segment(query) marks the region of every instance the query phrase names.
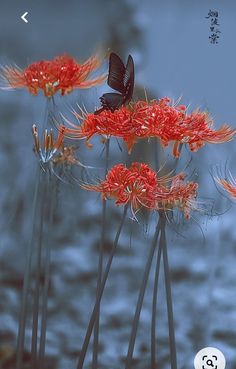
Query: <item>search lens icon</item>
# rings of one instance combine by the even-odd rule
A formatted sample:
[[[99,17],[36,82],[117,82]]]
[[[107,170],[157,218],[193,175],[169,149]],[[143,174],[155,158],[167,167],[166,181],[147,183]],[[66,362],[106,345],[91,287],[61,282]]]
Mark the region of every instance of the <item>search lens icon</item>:
[[[197,369],[225,369],[226,363],[226,362],[225,358],[223,354],[219,349],[212,347],[206,347],[202,349],[196,354],[194,361],[194,368]]]
[[[206,362],[207,365],[210,366],[214,367],[213,362],[211,359],[208,359]]]

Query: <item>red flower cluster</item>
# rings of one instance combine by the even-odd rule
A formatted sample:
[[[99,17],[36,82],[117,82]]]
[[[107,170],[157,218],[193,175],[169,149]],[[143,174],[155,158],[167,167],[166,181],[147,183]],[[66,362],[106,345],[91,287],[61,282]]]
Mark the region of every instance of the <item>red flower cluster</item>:
[[[115,199],[116,205],[123,205],[129,203],[134,211],[138,211],[142,206],[151,210],[169,210],[177,207],[184,212],[185,217],[189,218],[191,209],[193,208],[194,200],[196,197],[198,185],[192,182],[184,183],[184,175],[180,174],[168,179],[166,177],[158,178],[156,173],[147,164],[135,162],[131,164],[130,168],[127,168],[122,164],[115,165],[108,173],[105,180],[97,185],[84,184],[82,187],[87,190],[99,192],[102,194],[102,198],[106,199],[110,198]]]
[[[182,122],[178,122],[177,126],[173,128],[173,139],[175,142],[174,146],[173,151],[174,156],[179,157],[179,145],[184,143],[189,145],[191,151],[196,151],[207,143],[212,143],[214,144],[227,142],[233,139],[236,131],[226,124],[224,124],[217,130],[213,130],[213,121],[207,112],[202,112],[198,110],[190,114],[186,114]]]
[[[23,70],[17,67],[6,67],[2,68],[2,75],[6,82],[8,87],[13,88],[27,88],[31,94],[37,95],[39,90],[43,90],[45,96],[50,97],[59,91],[63,95],[70,93],[73,89],[80,88],[88,88],[103,82],[106,78],[106,74],[93,79],[87,79],[93,71],[100,67],[102,61],[97,57],[91,57],[81,65],[75,59],[68,55],[63,55],[54,58],[53,60],[44,60],[33,63]]]
[[[163,145],[167,146],[170,142],[174,142],[173,153],[175,157],[179,157],[179,145],[183,143],[187,143],[192,151],[196,151],[207,142],[214,143],[219,143],[231,140],[236,132],[236,129],[232,129],[227,125],[223,125],[218,131],[212,128],[213,122],[207,113],[197,111],[187,115],[187,107],[182,105],[174,106],[170,104],[171,100],[167,98],[159,100],[154,100],[150,102],[143,101],[139,101],[128,106],[124,106],[113,112],[105,110],[98,114],[88,114],[82,117],[76,113],[75,114],[78,119],[82,119],[82,124],[78,127],[72,124],[72,128],[66,128],[66,135],[72,138],[84,138],[88,141],[97,134],[109,137],[113,136],[118,137],[123,139],[127,145],[129,152],[131,151],[133,146],[137,140],[143,138],[158,137]]]
[[[143,206],[147,208],[154,208],[156,200],[155,191],[158,184],[156,173],[145,164],[138,163],[134,162],[129,169],[123,164],[115,165],[108,173],[104,182],[97,185],[83,185],[84,189],[101,192],[104,199],[111,198],[116,199],[116,205],[120,205],[130,203],[133,209],[137,209]]]

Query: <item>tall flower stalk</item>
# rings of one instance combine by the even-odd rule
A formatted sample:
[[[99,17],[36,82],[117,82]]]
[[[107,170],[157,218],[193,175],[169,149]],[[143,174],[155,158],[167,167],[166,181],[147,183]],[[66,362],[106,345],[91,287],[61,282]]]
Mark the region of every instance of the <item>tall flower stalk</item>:
[[[163,255],[163,260],[165,279],[166,295],[169,329],[169,337],[171,356],[171,369],[176,369],[176,353],[174,331],[173,313],[171,291],[169,266],[165,235],[166,215],[165,213],[177,207],[184,212],[186,218],[189,218],[191,209],[196,209],[195,199],[197,188],[197,184],[193,182],[184,182],[184,175],[181,173],[169,179],[170,183],[168,188],[165,184],[167,180],[166,176],[164,184],[159,183],[158,189],[156,191],[157,201],[155,207],[159,214],[159,219],[152,242],[144,271],[137,302],[131,332],[126,360],[126,369],[131,369],[134,350],[139,320],[147,284],[155,251],[157,247],[159,232],[160,234],[159,246],[157,254],[157,260],[154,283],[152,309],[151,345],[151,368],[156,368],[156,356],[155,347],[156,343],[155,322],[157,290],[160,266],[161,254]]]
[[[19,327],[17,349],[17,368],[23,368],[22,358],[25,346],[26,319],[29,312],[27,308],[29,301],[30,288],[34,288],[33,298],[32,323],[31,352],[31,365],[35,368],[43,368],[43,359],[45,347],[45,339],[42,338],[46,336],[46,313],[49,273],[48,266],[50,257],[49,250],[51,239],[50,235],[51,231],[52,211],[54,203],[51,200],[50,210],[47,207],[51,199],[51,185],[49,177],[49,173],[43,172],[41,168],[38,168],[39,174],[39,178],[36,184],[37,197],[34,205],[35,211],[33,222],[31,241],[29,245],[28,255],[25,272],[20,322]],[[40,308],[42,304],[41,327],[41,339],[40,343],[41,351],[41,363],[39,366],[38,353],[39,321]],[[42,268],[45,268],[47,271],[44,275],[43,293],[44,297],[41,304],[40,292],[41,290],[41,278]],[[35,262],[34,283],[31,283],[32,267],[33,259]],[[49,210],[50,216],[48,214],[48,210]]]
[[[64,130],[63,126],[60,128],[57,139],[54,140],[52,131],[45,130],[43,138],[43,144],[41,145],[39,140],[37,128],[34,124],[32,130],[34,141],[34,149],[39,159],[38,176],[36,183],[36,193],[34,207],[35,211],[33,219],[32,235],[31,240],[29,245],[27,261],[25,272],[21,313],[19,326],[17,350],[17,369],[23,367],[22,359],[24,349],[28,300],[31,284],[30,285],[33,256],[35,260],[34,285],[32,317],[31,354],[31,364],[34,369],[42,369],[44,365],[45,346],[46,338],[47,304],[50,273],[50,250],[52,239],[52,230],[54,203],[54,184],[50,170],[51,161],[60,148],[62,144],[64,136]],[[41,274],[44,278],[43,287],[41,281]],[[41,328],[39,325],[41,315]],[[40,336],[40,342],[37,340]]]
[[[124,208],[123,214],[116,234],[111,252],[101,281],[99,290],[97,294],[93,310],[87,327],[86,333],[81,350],[80,351],[78,363],[76,368],[78,369],[82,369],[83,367],[85,358],[90,340],[94,326],[95,323],[97,319],[97,315],[99,311],[99,308],[101,300],[104,290],[108,277],[112,263],[118,244],[121,232],[123,228],[125,220],[127,213],[128,208],[127,204]]]
[[[172,299],[171,284],[171,276],[169,266],[168,255],[165,230],[166,226],[166,220],[162,215],[161,217],[161,227],[160,246],[161,250],[162,248],[163,256],[163,261],[165,281],[166,293],[167,310],[168,318],[169,333],[170,355],[171,369],[177,369],[177,364],[175,334],[174,322],[173,307]]]
[[[22,369],[23,351],[24,353],[25,336],[26,324],[27,312],[28,296],[30,284],[30,279],[32,259],[33,245],[34,236],[35,232],[37,215],[37,211],[40,200],[40,177],[41,173],[39,169],[36,171],[38,172],[37,176],[35,192],[33,204],[34,212],[32,226],[31,238],[28,246],[26,263],[24,275],[23,286],[22,298],[20,316],[19,321],[19,325],[17,341],[17,349],[16,351],[17,355],[16,360],[16,369]]]
[[[101,229],[101,237],[99,247],[99,251],[98,272],[97,283],[96,300],[99,301],[99,298],[102,280],[103,268],[104,250],[106,226],[106,213],[107,203],[104,198],[102,201],[102,206]],[[97,308],[96,315],[96,319],[94,329],[93,355],[92,369],[96,369],[98,365],[99,338],[99,332],[100,310],[100,303],[98,303]],[[109,154],[110,140],[111,139],[107,138],[105,144],[105,178],[108,172],[109,162]]]
[[[39,369],[44,368],[44,362],[46,342],[47,318],[48,297],[50,278],[50,272],[51,250],[51,245],[53,241],[53,236],[52,232],[53,226],[53,219],[55,208],[55,203],[56,197],[55,188],[54,190],[55,184],[54,177],[49,173],[47,177],[47,186],[48,190],[47,197],[47,201],[49,205],[48,212],[48,221],[46,233],[47,233],[47,237],[45,241],[46,245],[45,250],[45,260],[43,273],[44,277],[44,283],[42,293],[42,299],[41,322],[40,341],[39,346]]]
[[[156,254],[157,256],[155,272],[154,283],[153,289],[152,308],[151,329],[151,369],[156,369],[156,320],[157,304],[158,286],[160,270],[161,254],[162,248],[161,250],[161,245],[159,245],[158,250]]]
[[[152,308],[151,331],[151,369],[156,369],[157,364],[156,357],[156,324],[157,304],[157,300],[158,284],[160,271],[161,257],[163,253],[163,263],[164,269],[166,294],[167,310],[168,317],[169,337],[170,352],[171,368],[177,368],[177,356],[175,340],[175,335],[174,320],[172,298],[170,273],[169,266],[165,232],[166,224],[166,217],[164,212],[160,210],[159,214],[160,218],[160,225],[161,233],[157,256],[155,272],[154,280],[153,293]],[[176,172],[178,163],[183,144],[180,144],[179,149],[179,155],[175,159],[172,174],[173,176]],[[155,155],[157,154],[158,143],[156,140],[155,145]],[[155,157],[156,161],[156,170],[158,170],[157,162],[157,158]],[[163,246],[165,243],[165,251]]]
[[[134,349],[138,326],[139,321],[142,307],[145,293],[149,276],[153,258],[156,248],[160,231],[160,220],[159,220],[156,226],[155,232],[150,249],[146,263],[140,288],[134,316],[131,332],[126,359],[126,364],[125,368],[128,369],[132,368],[132,361]]]
[[[38,326],[39,322],[40,286],[40,282],[42,262],[42,248],[44,225],[45,203],[45,197],[47,190],[44,176],[42,176],[41,191],[42,193],[39,206],[38,230],[37,235],[35,242],[35,251],[36,267],[35,274],[34,279],[35,277],[35,282],[33,298],[32,329],[31,352],[31,366],[37,369],[38,367],[37,353],[38,349]]]

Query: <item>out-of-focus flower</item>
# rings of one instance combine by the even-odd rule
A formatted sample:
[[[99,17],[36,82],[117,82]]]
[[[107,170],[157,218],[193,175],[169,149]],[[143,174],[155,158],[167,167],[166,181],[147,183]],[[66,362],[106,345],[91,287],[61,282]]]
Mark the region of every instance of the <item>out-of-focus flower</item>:
[[[167,199],[162,199],[161,207],[166,211],[176,208],[183,212],[185,218],[188,219],[190,218],[190,214],[192,210],[198,210],[196,199],[197,196],[198,184],[194,182],[185,182],[185,173],[181,173],[170,179],[170,185],[168,188],[168,194]]]
[[[62,146],[60,152],[55,156],[54,156],[52,160],[54,164],[61,165],[66,165],[70,166],[80,164],[80,163],[76,157],[75,152],[77,148],[74,146]]]
[[[61,125],[58,132],[58,136],[56,140],[54,140],[52,130],[49,131],[47,130],[44,131],[43,140],[43,145],[41,146],[39,141],[38,132],[36,125],[33,125],[32,130],[32,132],[34,140],[34,148],[35,152],[39,157],[41,164],[45,164],[51,161],[51,160],[61,147],[63,143],[65,128],[65,127]]]
[[[51,60],[44,60],[32,63],[23,70],[16,66],[13,67],[9,66],[3,67],[1,73],[6,83],[6,86],[10,88],[27,88],[30,93],[37,95],[39,90],[43,90],[45,96],[49,97],[53,96],[56,92],[60,91],[61,95],[65,95],[78,88],[89,88],[101,83],[106,79],[106,75],[99,76],[93,79],[89,79],[91,73],[100,67],[101,61],[99,57],[95,56],[90,58],[82,64],[78,63],[75,59],[68,55],[61,55],[63,56],[58,56]]]
[[[107,110],[103,111],[99,114],[85,114],[81,115],[75,112],[75,116],[82,121],[81,125],[77,126],[73,124],[66,128],[66,135],[75,139],[84,138],[88,141],[95,135],[110,137],[114,136],[123,139],[127,145],[129,153],[136,141],[142,138],[147,138],[156,137],[160,139],[163,146],[167,146],[170,142],[174,142],[173,151],[173,156],[179,157],[179,148],[180,144],[188,144],[192,151],[196,151],[207,142],[212,143],[221,143],[231,140],[235,134],[236,130],[231,128],[225,124],[218,130],[213,130],[213,122],[207,113],[196,111],[187,115],[187,107],[183,105],[179,105],[171,104],[171,99],[164,98],[160,100],[144,101],[139,101],[128,106],[124,106],[113,112]]]
[[[230,179],[228,180],[219,178],[215,178],[216,182],[226,191],[227,191],[230,196],[234,199],[236,199],[236,181],[230,174]]]
[[[135,162],[131,164],[130,168],[126,168],[124,164],[119,164],[113,167],[108,173],[104,181],[96,185],[84,184],[82,187],[87,190],[99,192],[102,194],[102,198],[106,199],[110,198],[115,200],[115,204],[118,205],[130,204],[133,211],[137,212],[142,206],[151,210],[171,210],[176,207],[183,212],[186,218],[190,218],[190,212],[192,209],[196,209],[195,202],[198,185],[193,182],[184,182],[184,174],[182,173],[171,178],[165,177],[158,178],[156,172],[151,169],[147,164]]]

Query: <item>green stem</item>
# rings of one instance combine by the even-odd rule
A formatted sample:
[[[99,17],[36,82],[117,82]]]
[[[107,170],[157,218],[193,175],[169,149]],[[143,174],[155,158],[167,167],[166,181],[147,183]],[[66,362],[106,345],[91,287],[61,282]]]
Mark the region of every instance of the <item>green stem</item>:
[[[106,200],[103,199],[102,206],[102,212],[101,233],[101,237],[99,250],[98,273],[97,282],[96,299],[98,299],[101,286],[102,275],[103,271],[103,263],[104,245],[105,241],[106,219]],[[98,361],[99,339],[99,335],[100,313],[100,302],[97,307],[96,318],[94,328],[93,354],[92,367],[92,369],[97,369],[98,365]],[[105,178],[106,176],[108,171],[109,161],[109,144],[110,140],[108,138],[106,142],[105,167]]]
[[[17,342],[16,359],[16,369],[22,369],[22,362],[24,349],[25,335],[26,321],[27,313],[28,295],[29,293],[30,275],[32,259],[33,249],[33,243],[35,231],[37,216],[38,208],[40,200],[40,180],[41,172],[40,168],[37,168],[36,183],[33,203],[34,215],[33,213],[32,231],[30,241],[28,245],[27,256],[26,264],[24,273],[23,288],[21,308],[19,323]]]
[[[45,129],[49,128],[49,120],[51,113],[51,103],[54,103],[54,101],[52,97],[48,97],[46,98],[45,107],[45,111],[43,121],[42,127],[43,131],[43,133]]]
[[[169,340],[170,351],[171,361],[171,369],[177,369],[177,358],[176,351],[175,334],[174,323],[173,310],[173,306],[171,288],[171,280],[169,266],[167,249],[166,240],[165,230],[166,224],[166,220],[164,212],[159,212],[160,219],[161,223],[161,229],[160,244],[159,251],[163,253],[163,262],[165,279],[166,293],[167,310],[168,318]],[[152,330],[151,359],[151,365],[152,365],[151,369],[154,369],[156,364],[155,361],[155,343],[153,342],[155,338],[155,330],[154,323],[152,323]],[[176,158],[174,162],[173,170],[172,175],[175,175],[179,159],[180,158]],[[184,144],[181,144],[180,143],[179,151],[180,155]],[[155,307],[152,308],[156,311]]]
[[[151,333],[151,369],[156,369],[156,319],[157,299],[158,283],[160,271],[161,251],[161,246],[159,243],[159,249],[158,247],[156,266],[154,284],[153,292],[152,311]]]
[[[170,353],[171,365],[171,369],[177,369],[176,343],[175,342],[175,331],[174,324],[173,307],[171,287],[171,278],[168,259],[168,254],[167,250],[166,237],[165,233],[166,221],[164,214],[163,213],[160,217],[161,221],[161,230],[160,243],[163,253],[163,261],[165,281],[166,293],[167,311],[168,317],[169,335]]]
[[[37,356],[37,352],[38,330],[39,310],[40,294],[40,279],[42,252],[43,229],[44,221],[45,194],[46,190],[45,175],[48,174],[42,172],[41,181],[41,189],[42,195],[39,214],[38,213],[39,218],[39,222],[38,237],[36,244],[36,262],[35,281],[35,285],[33,309],[33,318],[32,333],[31,350],[31,354],[32,366],[34,369],[38,369]]]
[[[84,362],[87,350],[91,336],[92,332],[97,316],[98,307],[100,304],[101,299],[103,294],[106,283],[110,270],[113,259],[118,243],[121,232],[123,227],[127,212],[128,208],[128,204],[124,208],[123,215],[118,229],[115,238],[112,250],[105,269],[100,288],[99,293],[96,299],[95,303],[90,319],[87,329],[84,341],[79,356],[79,360],[77,365],[77,369],[82,369],[83,367]]]
[[[45,254],[44,277],[44,283],[42,295],[42,306],[41,329],[40,339],[39,356],[39,369],[43,369],[44,365],[45,348],[46,342],[47,313],[48,295],[50,276],[50,255],[51,251],[52,233],[53,220],[54,210],[54,201],[55,195],[53,187],[53,182],[49,175],[47,179],[48,181],[48,190],[47,197],[49,205],[49,215],[47,231],[47,238],[45,244]]]
[[[137,332],[138,325],[141,311],[145,293],[146,288],[148,279],[150,272],[152,262],[158,239],[160,231],[160,220],[159,220],[156,226],[156,228],[155,232],[151,246],[146,264],[142,281],[139,293],[138,301],[137,302],[136,309],[132,326],[131,335],[130,337],[128,351],[126,359],[126,364],[125,368],[127,369],[131,369],[132,365],[132,360],[133,356],[134,348]]]

